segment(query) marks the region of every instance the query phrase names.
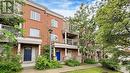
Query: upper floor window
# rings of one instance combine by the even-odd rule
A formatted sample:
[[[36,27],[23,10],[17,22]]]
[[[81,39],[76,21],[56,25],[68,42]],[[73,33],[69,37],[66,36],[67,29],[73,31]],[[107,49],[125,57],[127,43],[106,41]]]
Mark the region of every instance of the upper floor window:
[[[54,34],[51,34],[51,41],[58,41],[58,36]]]
[[[54,19],[52,19],[51,22],[51,26],[54,27],[58,27],[58,21]]]
[[[31,14],[30,18],[34,20],[40,21],[40,14],[38,12],[32,11],[31,10]]]
[[[40,37],[40,30],[38,29],[31,28],[30,31],[30,36],[33,37]]]

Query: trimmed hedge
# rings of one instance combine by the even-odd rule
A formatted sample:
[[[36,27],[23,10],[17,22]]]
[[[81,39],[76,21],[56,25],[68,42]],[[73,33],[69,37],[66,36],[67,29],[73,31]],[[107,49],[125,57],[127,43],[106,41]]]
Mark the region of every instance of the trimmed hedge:
[[[96,64],[97,62],[93,59],[85,59],[84,63],[91,64]]]
[[[80,64],[80,62],[76,60],[71,59],[66,61],[65,60],[65,64],[72,67],[77,66],[81,65]]]

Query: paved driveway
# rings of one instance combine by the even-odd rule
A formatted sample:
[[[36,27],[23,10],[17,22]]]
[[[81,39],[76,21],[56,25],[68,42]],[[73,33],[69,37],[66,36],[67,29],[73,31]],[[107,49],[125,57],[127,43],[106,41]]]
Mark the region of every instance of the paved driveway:
[[[21,72],[24,73],[60,73],[64,72],[77,70],[90,68],[95,67],[100,65],[97,64],[95,65],[85,65],[73,67],[64,66],[61,68],[53,69],[45,70],[41,70],[29,69],[25,69]]]

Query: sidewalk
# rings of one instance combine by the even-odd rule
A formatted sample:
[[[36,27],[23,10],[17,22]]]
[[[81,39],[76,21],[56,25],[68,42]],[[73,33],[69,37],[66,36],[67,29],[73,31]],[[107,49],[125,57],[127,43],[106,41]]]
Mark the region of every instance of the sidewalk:
[[[123,67],[121,67],[121,72],[125,73],[129,73],[129,71],[127,70],[125,66]]]
[[[97,64],[95,65],[86,65],[78,66],[74,67],[64,66],[61,68],[54,69],[44,70],[40,70],[30,69],[26,69],[21,72],[24,73],[59,73],[71,71],[77,70],[90,68],[100,66]]]

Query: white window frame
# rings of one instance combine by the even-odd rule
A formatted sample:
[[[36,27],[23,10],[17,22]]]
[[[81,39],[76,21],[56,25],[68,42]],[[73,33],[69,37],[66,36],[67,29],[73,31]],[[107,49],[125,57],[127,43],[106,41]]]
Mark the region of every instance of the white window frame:
[[[56,41],[54,42],[58,41],[58,36],[57,35],[52,33],[51,36],[51,41]]]
[[[2,24],[0,24],[0,29],[2,29]]]
[[[30,28],[30,32],[29,36],[32,37],[40,37],[40,30],[35,28]]]
[[[129,45],[128,50],[130,50],[130,46]]]
[[[51,26],[54,27],[58,27],[58,21],[54,19],[52,19],[51,22]]]
[[[38,21],[40,21],[41,17],[40,13],[39,13],[35,11],[31,11],[30,18],[30,19]]]

